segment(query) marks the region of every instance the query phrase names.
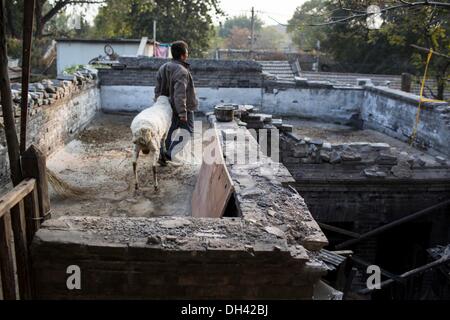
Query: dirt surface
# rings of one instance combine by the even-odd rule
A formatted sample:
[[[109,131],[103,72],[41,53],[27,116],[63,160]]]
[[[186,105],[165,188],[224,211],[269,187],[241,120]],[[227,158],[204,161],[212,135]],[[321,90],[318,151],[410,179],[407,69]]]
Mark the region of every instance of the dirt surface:
[[[388,136],[378,131],[368,129],[360,130],[355,129],[349,126],[314,121],[297,118],[283,118],[283,123],[291,124],[294,127],[293,132],[302,138],[307,137],[314,139],[320,139],[333,144],[338,144],[358,142],[379,143],[386,143],[393,147],[398,151],[405,151],[413,155],[420,155],[426,158],[434,158],[429,155],[430,151],[425,152],[409,145],[397,139]]]
[[[134,116],[114,115],[101,114],[97,117],[78,137],[48,159],[48,167],[56,173],[65,182],[86,192],[82,197],[71,196],[63,197],[50,188],[51,193],[52,217],[58,217],[64,215],[89,216],[142,217],[167,216],[189,216],[191,212],[191,199],[199,168],[197,163],[178,162],[170,164],[166,167],[158,167],[159,191],[154,190],[151,166],[149,161],[149,157],[141,153],[138,163],[138,170],[141,189],[135,192],[132,165],[132,149],[130,125]],[[196,134],[195,139],[201,139],[201,135]]]
[[[369,130],[357,130],[349,126],[318,122],[308,120],[292,119],[283,119],[284,122],[294,125],[294,130],[298,135],[321,139],[333,143],[345,143],[365,141],[368,142],[380,142],[380,138],[375,131]]]

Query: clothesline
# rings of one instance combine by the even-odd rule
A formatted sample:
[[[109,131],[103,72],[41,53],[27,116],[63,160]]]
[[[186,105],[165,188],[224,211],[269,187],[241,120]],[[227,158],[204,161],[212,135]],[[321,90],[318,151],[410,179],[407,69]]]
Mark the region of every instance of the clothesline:
[[[171,44],[159,43],[155,43],[154,52],[154,57],[163,58],[169,58],[170,56],[170,50]]]

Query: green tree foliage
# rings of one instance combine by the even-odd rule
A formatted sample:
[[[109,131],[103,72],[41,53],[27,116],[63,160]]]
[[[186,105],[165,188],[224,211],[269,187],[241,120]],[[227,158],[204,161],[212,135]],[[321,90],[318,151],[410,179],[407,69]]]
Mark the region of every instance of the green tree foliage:
[[[257,34],[255,44],[256,49],[278,50],[286,46],[288,42],[288,38],[287,34],[280,31],[278,29],[276,26],[268,26],[262,28]]]
[[[22,34],[23,12],[23,0],[12,0],[5,2],[6,20],[6,28],[7,26],[6,32],[7,36],[14,38],[19,38]]]
[[[236,49],[250,49],[251,22],[251,18],[244,15],[240,15],[228,19],[217,28],[215,40],[216,47]],[[255,39],[254,42],[254,49],[263,49],[276,50],[287,45],[289,39],[288,38],[286,32],[282,32],[275,26],[265,26],[263,21],[257,16],[255,17],[254,34]]]
[[[422,74],[427,55],[418,51],[409,45],[414,44],[423,46],[448,55],[450,50],[448,11],[430,6],[424,6],[413,8],[401,8],[383,13],[384,22],[379,30],[368,30],[365,18],[351,20],[341,23],[330,24],[322,26],[310,26],[310,24],[316,24],[353,15],[349,10],[342,10],[340,4],[345,8],[356,10],[364,10],[369,5],[378,2],[371,1],[349,0],[309,0],[297,9],[289,23],[289,31],[293,33],[294,42],[302,49],[309,49],[315,47],[316,40],[321,40],[321,51],[328,54],[340,63],[343,70],[349,72],[378,73],[398,74],[402,72],[411,72],[418,75]],[[430,72],[437,80],[440,85],[437,92],[432,92],[434,96],[442,98],[446,78],[448,73],[449,65],[448,59],[435,56],[430,67]],[[379,4],[381,8],[399,3],[393,0],[387,0]]]
[[[310,49],[315,48],[318,40],[324,42],[327,38],[327,32],[329,32],[330,27],[311,27],[310,24],[324,21],[325,20],[318,17],[328,14],[329,10],[330,10],[328,1],[320,0],[309,0],[299,7],[296,10],[288,25],[288,30],[292,35],[293,42],[303,49]]]
[[[213,50],[217,49],[218,48],[224,48],[225,44],[225,39],[219,36],[220,26],[214,26],[214,30],[213,34],[210,38],[209,43],[209,48]]]
[[[248,49],[250,46],[250,37],[251,33],[249,29],[245,28],[233,27],[225,42],[227,48],[234,49]]]
[[[219,36],[223,38],[225,38],[229,37],[233,29],[234,28],[251,30],[251,18],[246,16],[247,15],[240,15],[228,19],[223,23],[219,30]],[[255,32],[257,32],[261,30],[263,25],[263,21],[257,16],[255,16],[254,28]]]
[[[221,14],[218,4],[219,0],[156,0],[152,1],[148,0],[107,0],[105,6],[100,9],[95,21],[95,27],[94,36],[110,38],[116,37],[139,38],[143,36],[147,36],[151,37],[153,33],[153,20],[157,20],[157,41],[162,42],[171,42],[177,40],[185,40],[190,46],[190,52],[195,56],[203,56],[208,48],[210,39],[214,34],[214,28],[212,24],[212,14]]]

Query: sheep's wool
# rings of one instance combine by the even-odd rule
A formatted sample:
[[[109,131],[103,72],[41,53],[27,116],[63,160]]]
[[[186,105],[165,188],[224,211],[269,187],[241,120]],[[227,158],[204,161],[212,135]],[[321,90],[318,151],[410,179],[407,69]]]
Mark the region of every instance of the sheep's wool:
[[[170,127],[172,118],[172,109],[168,97],[164,96],[159,96],[156,102],[150,107],[139,113],[133,120],[131,124],[131,129],[133,136],[133,143],[139,144],[148,148],[153,151],[155,151],[159,148],[160,142],[163,137],[168,131]]]

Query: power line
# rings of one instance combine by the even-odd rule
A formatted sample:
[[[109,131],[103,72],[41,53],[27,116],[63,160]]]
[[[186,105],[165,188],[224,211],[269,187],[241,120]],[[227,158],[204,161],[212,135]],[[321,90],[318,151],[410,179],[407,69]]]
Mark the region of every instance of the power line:
[[[289,25],[287,24],[285,24],[281,23],[275,19],[270,16],[267,16],[267,17],[275,22],[280,25],[286,27]]]

